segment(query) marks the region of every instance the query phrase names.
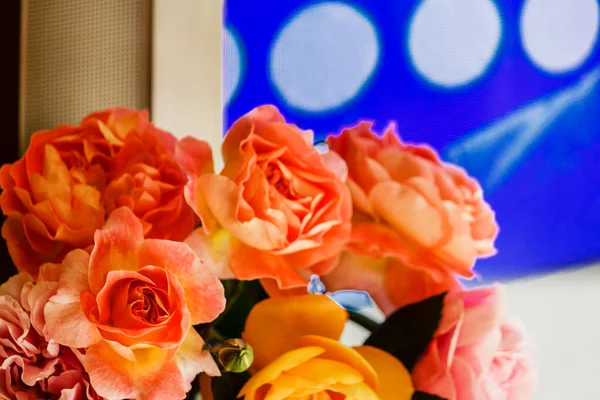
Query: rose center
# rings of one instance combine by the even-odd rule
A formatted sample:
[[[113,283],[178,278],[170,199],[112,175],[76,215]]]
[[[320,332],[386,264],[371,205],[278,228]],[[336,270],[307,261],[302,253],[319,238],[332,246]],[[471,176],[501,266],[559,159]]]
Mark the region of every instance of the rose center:
[[[282,195],[289,198],[293,196],[290,186],[290,182],[283,175],[280,169],[272,165],[268,165],[266,168],[265,173],[266,178],[270,186],[274,188]]]
[[[130,296],[130,302],[132,313],[142,319],[154,324],[160,323],[168,318],[170,305],[168,296],[162,290],[145,286],[139,286]]]

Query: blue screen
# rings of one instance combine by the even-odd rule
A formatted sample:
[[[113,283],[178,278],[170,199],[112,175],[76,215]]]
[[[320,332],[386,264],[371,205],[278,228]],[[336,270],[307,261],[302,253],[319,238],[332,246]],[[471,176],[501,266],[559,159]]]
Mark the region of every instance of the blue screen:
[[[373,120],[379,132],[394,120],[404,141],[432,144],[445,160],[460,164],[482,183],[487,199],[496,211],[501,230],[497,243],[498,256],[478,262],[476,270],[487,279],[504,279],[545,272],[600,260],[600,83],[599,0],[537,0],[515,1],[472,0],[360,0],[340,2],[285,0],[228,0],[226,7],[226,31],[224,44],[226,120],[230,123],[261,103],[276,104],[288,120],[303,128],[314,130],[317,141],[363,119]]]

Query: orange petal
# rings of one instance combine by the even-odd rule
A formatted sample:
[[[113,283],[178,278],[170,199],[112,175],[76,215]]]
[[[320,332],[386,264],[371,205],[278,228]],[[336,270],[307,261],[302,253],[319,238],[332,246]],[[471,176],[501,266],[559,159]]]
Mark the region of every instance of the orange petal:
[[[451,273],[437,270],[433,273],[425,269],[416,268],[405,264],[397,260],[390,260],[387,268],[385,272],[385,288],[391,300],[397,308],[401,308],[409,304],[418,302],[435,295],[461,288],[461,286]]]
[[[298,287],[287,289],[280,289],[278,284],[276,280],[264,278],[259,280],[265,292],[271,297],[292,296],[299,296],[307,294],[307,289],[306,285]]]
[[[335,267],[332,272],[320,278],[329,292],[333,292],[339,290],[363,290],[368,292],[381,310],[388,316],[397,308],[386,293],[385,286],[385,272],[387,267],[388,259],[384,258],[379,259],[357,255],[350,251],[344,251],[341,255],[339,262]]]
[[[89,373],[92,386],[103,397],[116,399],[133,398],[140,400],[184,399],[185,395],[183,377],[176,363],[168,358],[168,351],[152,348],[137,349],[133,351],[135,362],[125,358],[106,342],[102,341],[88,349],[84,361],[85,370]],[[125,348],[122,350],[132,352]]]
[[[206,173],[214,173],[212,150],[207,142],[196,139],[192,137],[186,137],[177,142],[176,153],[177,160],[189,176],[195,176]]]
[[[90,285],[92,292],[97,294],[101,289],[105,283],[107,274],[112,270],[129,270],[134,271],[139,268],[137,256],[138,249],[144,239],[143,234],[142,225],[134,214],[129,208],[121,207],[113,212],[103,228],[97,231],[94,238],[95,242],[95,247],[91,254],[89,270],[90,276]]]
[[[217,227],[217,223],[212,213],[208,207],[202,193],[198,191],[197,180],[200,175],[214,173],[212,151],[208,143],[187,136],[178,142],[176,148],[176,158],[188,176],[189,181],[184,190],[185,198],[189,205],[201,220],[203,228],[207,234]]]
[[[285,257],[271,254],[248,246],[236,240],[230,243],[230,248],[229,261],[231,270],[237,279],[244,280],[250,280],[266,278],[273,278],[281,289],[286,289],[306,286],[307,280],[301,276],[290,265]]]
[[[433,204],[429,198],[425,197],[412,186],[406,185],[392,181],[377,184],[369,193],[369,198],[374,211],[405,237],[421,247],[429,248],[437,245],[442,238],[442,227],[444,223],[444,212],[441,199],[437,198],[437,203]]]
[[[282,354],[296,347],[298,339],[306,335],[317,335],[338,340],[343,330],[348,317],[347,312],[325,295],[318,295],[309,294],[301,296],[269,298],[255,305],[251,311],[246,322],[243,338],[253,346],[255,355],[254,368],[261,368],[268,364]]]
[[[208,266],[204,264],[205,260],[200,260],[188,246],[184,243],[153,239],[148,239],[143,241],[139,249],[138,262],[140,266],[154,265],[171,271],[178,279],[185,293],[186,303],[192,318],[192,325],[213,321],[225,308],[224,287]]]
[[[281,249],[286,243],[286,238],[282,232],[273,224],[258,218],[254,217],[247,221],[240,221],[238,218],[238,212],[240,197],[240,188],[236,183],[226,177],[212,174],[208,174],[198,177],[197,182],[198,190],[210,210],[220,225],[249,246],[263,250],[270,250]]]
[[[377,374],[379,379],[379,385],[376,390],[377,394],[381,400],[411,400],[414,391],[410,374],[402,364],[401,362],[391,355],[379,349],[368,346],[355,347],[355,351],[359,353],[373,368]]]
[[[30,273],[33,277],[37,276],[40,265],[44,262],[40,254],[36,253],[31,246],[25,234],[22,217],[14,216],[9,216],[2,226],[2,236],[6,242],[10,256],[18,270]]]
[[[228,257],[231,235],[225,229],[218,229],[214,231],[209,235],[206,234],[203,228],[198,228],[191,233],[183,242],[189,246],[197,257],[204,261],[206,266],[208,266],[219,279],[235,279],[230,267]]]
[[[298,347],[313,346],[325,349],[325,352],[318,358],[324,358],[336,361],[340,363],[351,367],[357,371],[368,385],[375,390],[379,384],[378,376],[372,366],[358,353],[353,349],[340,343],[336,340],[325,337],[312,335],[308,335],[300,338],[298,341]]]

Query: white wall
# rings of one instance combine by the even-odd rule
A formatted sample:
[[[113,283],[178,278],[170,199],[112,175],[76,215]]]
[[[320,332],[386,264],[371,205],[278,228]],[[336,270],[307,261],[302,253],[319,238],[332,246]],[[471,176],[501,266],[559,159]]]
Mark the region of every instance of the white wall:
[[[171,132],[179,137],[192,136],[205,140],[212,146],[217,165],[219,164],[219,152],[223,126],[222,75],[222,42],[223,0],[155,0],[153,12],[152,103],[151,107],[152,119],[156,125]]]

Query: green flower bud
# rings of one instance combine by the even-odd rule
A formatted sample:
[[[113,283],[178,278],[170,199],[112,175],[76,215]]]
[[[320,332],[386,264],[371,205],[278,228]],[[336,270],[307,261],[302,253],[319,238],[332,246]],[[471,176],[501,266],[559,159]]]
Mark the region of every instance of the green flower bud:
[[[246,371],[251,365],[254,359],[253,349],[250,345],[241,339],[229,339],[223,342],[218,352],[218,360],[224,370],[228,372],[240,373]]]

